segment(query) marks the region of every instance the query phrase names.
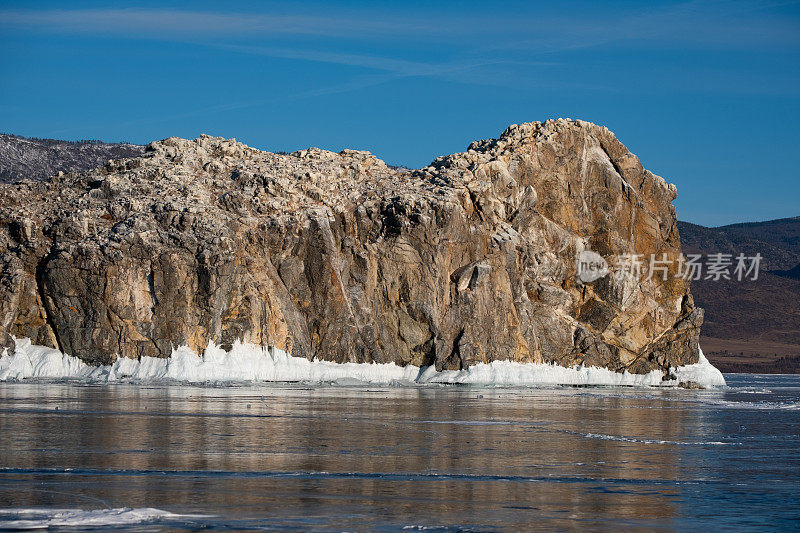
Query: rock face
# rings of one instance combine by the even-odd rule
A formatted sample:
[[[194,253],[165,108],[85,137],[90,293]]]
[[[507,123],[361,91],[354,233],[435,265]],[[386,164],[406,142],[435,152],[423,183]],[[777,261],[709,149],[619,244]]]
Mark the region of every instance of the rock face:
[[[429,167],[415,171],[391,169],[368,152],[346,150],[338,154],[313,148],[285,155],[259,151],[230,140],[205,136],[195,140],[172,138],[150,144],[142,157],[111,162],[103,168],[79,175],[61,175],[48,182],[0,186],[0,341],[22,336],[99,364],[119,357],[166,356],[180,343],[201,351],[209,339],[226,346],[236,339],[278,347],[298,356],[344,362],[391,362],[456,369],[494,360],[590,365],[637,372],[696,362],[702,310],[695,308],[687,282],[678,277],[606,276],[585,284],[576,275],[576,255],[587,249],[606,257],[628,253],[667,255],[676,269],[680,246],[674,210],[675,187],[648,171],[607,129],[582,121],[559,120],[511,126],[497,139],[472,143],[466,152],[437,158]]]

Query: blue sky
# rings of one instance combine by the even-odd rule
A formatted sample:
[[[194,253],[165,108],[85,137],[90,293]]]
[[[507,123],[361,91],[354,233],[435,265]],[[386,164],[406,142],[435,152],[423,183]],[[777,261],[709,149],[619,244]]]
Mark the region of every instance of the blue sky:
[[[309,146],[368,149],[389,163],[420,167],[442,154],[461,151],[474,139],[496,137],[508,124],[562,117],[580,118],[608,126],[652,170],[678,186],[678,218],[708,225],[800,215],[800,177],[796,161],[800,148],[800,7],[797,2],[704,1],[690,2],[456,2],[330,2],[320,3],[254,2],[193,2],[69,2],[1,2],[0,16],[0,131],[31,136],[73,139],[92,138],[143,143],[173,135],[192,138],[204,133],[232,137],[261,149],[290,151]]]

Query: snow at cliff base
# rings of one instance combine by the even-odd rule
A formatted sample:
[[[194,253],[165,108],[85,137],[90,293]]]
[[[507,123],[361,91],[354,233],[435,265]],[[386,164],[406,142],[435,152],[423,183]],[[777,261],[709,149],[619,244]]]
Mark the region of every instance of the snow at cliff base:
[[[474,365],[465,370],[451,371],[437,371],[432,367],[399,366],[393,363],[338,363],[293,357],[280,349],[267,348],[236,342],[228,352],[210,343],[201,356],[184,346],[175,349],[169,358],[143,357],[139,360],[120,358],[107,366],[91,366],[78,359],[51,348],[34,345],[27,339],[16,339],[14,352],[4,351],[0,360],[0,381],[31,379],[59,380],[68,379],[92,382],[149,382],[163,380],[194,383],[259,382],[298,382],[351,384],[355,383],[388,384],[464,384],[492,386],[604,385],[609,386],[675,386],[681,383],[692,382],[705,387],[725,386],[725,381],[721,373],[707,361],[701,350],[698,363],[673,369],[672,374],[678,379],[663,381],[663,372],[655,370],[647,374],[620,373],[597,367],[564,367],[552,364],[522,363],[503,361]]]

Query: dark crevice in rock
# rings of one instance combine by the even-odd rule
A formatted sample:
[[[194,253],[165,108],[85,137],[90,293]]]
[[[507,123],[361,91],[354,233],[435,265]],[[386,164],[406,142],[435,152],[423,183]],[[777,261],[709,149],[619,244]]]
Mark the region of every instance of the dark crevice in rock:
[[[55,321],[53,319],[54,310],[50,308],[49,299],[46,291],[44,278],[48,262],[55,256],[55,248],[53,248],[36,264],[35,276],[37,291],[40,300],[42,311],[44,315],[45,322],[52,332],[56,343],[56,348],[64,354],[64,350]]]
[[[152,303],[151,310],[152,313],[155,314],[155,309],[158,303],[158,298],[157,300],[156,292],[154,286],[154,274],[152,268],[148,274],[147,279],[148,287]]]
[[[630,184],[628,184],[621,168],[617,164],[602,142],[598,143],[616,172],[620,177],[623,181],[623,193],[625,190],[625,186]]]
[[[447,359],[446,364],[448,370],[462,370],[464,367],[464,363],[460,353],[460,344],[466,330],[462,328],[454,339],[451,352]]]

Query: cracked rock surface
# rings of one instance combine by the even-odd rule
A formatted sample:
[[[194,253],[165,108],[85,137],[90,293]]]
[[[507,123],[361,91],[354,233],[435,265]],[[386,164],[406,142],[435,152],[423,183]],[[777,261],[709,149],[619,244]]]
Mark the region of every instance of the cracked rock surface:
[[[170,138],[150,144],[142,157],[111,161],[105,167],[80,174],[61,174],[48,181],[0,185],[0,342],[9,345],[12,336],[29,338],[94,363],[107,363],[118,357],[169,356],[173,346],[185,344],[200,352],[210,339],[225,346],[237,339],[281,348],[297,356],[343,362],[392,362],[455,369],[496,360],[592,365],[640,373],[696,362],[702,310],[695,307],[686,281],[673,275],[681,251],[674,209],[675,188],[647,170],[607,129],[583,121],[559,120],[510,126],[498,139],[473,142],[466,152],[442,157],[420,170],[392,169],[368,152],[349,150],[338,153],[312,148],[285,155],[259,151],[232,140],[206,136],[193,140]],[[671,259],[671,276],[606,277],[584,284],[576,276],[576,254],[589,249],[605,257],[634,253]]]

